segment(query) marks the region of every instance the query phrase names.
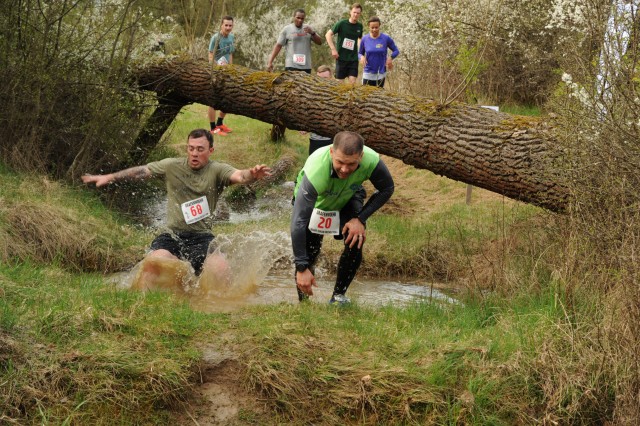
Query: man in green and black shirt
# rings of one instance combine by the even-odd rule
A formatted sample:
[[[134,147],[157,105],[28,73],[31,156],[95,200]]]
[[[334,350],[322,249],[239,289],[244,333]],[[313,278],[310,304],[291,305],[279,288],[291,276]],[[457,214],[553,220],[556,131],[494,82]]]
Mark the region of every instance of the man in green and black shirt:
[[[291,235],[296,271],[296,282],[299,300],[304,300],[313,294],[312,286],[316,286],[313,267],[319,254],[324,235],[332,235],[337,239],[344,239],[344,250],[339,261],[335,286],[330,303],[342,303],[349,302],[345,295],[362,261],[362,249],[365,238],[365,224],[368,218],[388,201],[394,191],[394,182],[388,169],[377,152],[364,146],[364,139],[358,133],[342,131],[335,135],[333,145],[320,148],[310,155],[298,176],[291,224]],[[371,181],[376,191],[363,206],[361,185],[366,180]]]

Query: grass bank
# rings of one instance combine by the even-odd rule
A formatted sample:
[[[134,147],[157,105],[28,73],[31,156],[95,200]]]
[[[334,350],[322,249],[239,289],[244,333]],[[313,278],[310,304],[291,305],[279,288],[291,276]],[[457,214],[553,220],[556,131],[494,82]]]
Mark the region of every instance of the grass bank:
[[[462,285],[459,305],[428,301],[403,308],[389,306],[373,309],[356,304],[341,309],[320,303],[253,307],[229,314],[197,313],[174,295],[160,292],[141,293],[118,290],[103,273],[123,269],[140,259],[152,235],[102,206],[95,193],[0,168],[0,422],[32,424],[205,424],[199,390],[203,384],[226,385],[246,401],[231,420],[241,424],[467,424],[602,423],[610,419],[620,380],[633,372],[622,362],[610,363],[612,350],[598,350],[609,343],[600,331],[614,318],[597,294],[580,294],[567,288],[553,254],[564,247],[549,236],[564,223],[556,217],[474,188],[471,205],[465,203],[467,187],[388,159],[398,188],[392,202],[371,218],[363,272],[374,275],[410,274],[412,278],[454,280]],[[287,140],[274,144],[267,141],[269,126],[230,115],[226,122],[235,132],[217,140],[214,157],[240,167],[273,162],[281,155],[292,155],[298,168],[306,155],[306,136],[287,131]],[[178,150],[188,130],[206,124],[205,107],[189,107],[155,155]],[[286,215],[273,219],[218,226],[217,234],[257,230],[280,231],[289,227]],[[210,354],[225,353],[234,373],[230,379]],[[341,246],[328,242],[324,256],[332,263]]]

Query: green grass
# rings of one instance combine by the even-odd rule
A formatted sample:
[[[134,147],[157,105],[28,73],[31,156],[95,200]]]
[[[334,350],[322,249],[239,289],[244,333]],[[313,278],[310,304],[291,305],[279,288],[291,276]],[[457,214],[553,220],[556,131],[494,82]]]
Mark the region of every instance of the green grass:
[[[282,398],[282,382],[287,383],[299,393],[324,395],[321,399],[308,403],[321,406],[312,408],[302,401],[290,408],[291,417],[303,416],[304,410],[325,411],[327,422],[333,416],[358,415],[349,397],[351,389],[356,389],[362,377],[371,376],[372,409],[382,423],[398,421],[394,414],[407,409],[417,425],[429,420],[438,424],[461,421],[470,424],[483,424],[487,421],[505,424],[523,420],[521,410],[525,409],[530,390],[521,377],[514,378],[496,368],[513,364],[515,358],[533,356],[544,336],[545,324],[557,321],[562,313],[549,307],[550,300],[531,298],[518,305],[473,303],[454,306],[431,303],[418,303],[403,309],[392,308],[372,309],[356,305],[341,309],[323,305],[285,306],[257,308],[239,320],[240,336],[254,349],[251,354],[252,380],[266,393]],[[459,411],[460,398],[466,391],[476,399],[473,413]],[[407,399],[401,395],[410,395],[413,402],[405,406]],[[522,339],[523,331],[529,338]]]
[[[510,105],[500,105],[500,111],[503,112],[516,115],[533,116],[541,116],[542,112],[540,108],[536,106],[511,105]]]
[[[11,338],[6,354],[13,360],[9,365],[4,358],[0,358],[0,387],[5,396],[0,407],[3,414],[11,414],[10,407],[24,398],[25,389],[32,388],[42,395],[41,402],[23,401],[29,422],[59,424],[70,418],[86,424],[121,424],[158,421],[167,415],[153,408],[175,404],[184,399],[192,385],[192,370],[200,361],[200,353],[192,344],[196,338],[206,340],[225,322],[224,318],[192,311],[187,304],[166,293],[140,293],[116,290],[112,285],[105,285],[102,275],[70,274],[55,268],[24,264],[16,267],[0,266],[0,279],[3,295],[1,305],[0,339]]]

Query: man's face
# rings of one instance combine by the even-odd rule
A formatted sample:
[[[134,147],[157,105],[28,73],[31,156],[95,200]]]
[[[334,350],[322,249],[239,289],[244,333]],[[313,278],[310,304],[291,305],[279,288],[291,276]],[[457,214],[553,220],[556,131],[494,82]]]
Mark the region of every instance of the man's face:
[[[361,9],[356,7],[357,8],[352,8],[350,12],[350,22],[354,23],[357,22],[362,12],[362,10]]]
[[[296,13],[294,16],[294,23],[297,28],[301,28],[304,22],[305,18],[305,14],[300,12],[296,12]]]
[[[221,25],[221,32],[224,37],[228,36],[231,32],[233,28],[234,21],[232,20],[228,20],[224,19]]]
[[[210,155],[214,152],[213,147],[209,147],[209,142],[205,136],[198,138],[190,138],[187,145],[188,161],[189,167],[195,170],[201,169],[203,167],[208,163]]]
[[[380,32],[380,23],[375,21],[369,23],[369,28],[370,34],[373,38],[377,38],[379,36]]]
[[[337,174],[340,179],[345,179],[348,177],[357,169],[362,158],[363,153],[358,153],[350,155],[346,155],[340,150],[335,150],[331,147],[330,152],[333,167]]]
[[[331,78],[331,72],[329,70],[325,70],[327,71],[320,72],[316,74],[317,76],[321,78],[325,78],[327,79]]]

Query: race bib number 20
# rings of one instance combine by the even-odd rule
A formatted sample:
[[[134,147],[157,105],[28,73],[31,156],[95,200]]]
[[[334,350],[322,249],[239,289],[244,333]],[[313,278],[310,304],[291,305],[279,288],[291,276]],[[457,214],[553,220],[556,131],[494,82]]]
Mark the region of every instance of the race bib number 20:
[[[339,233],[340,220],[339,211],[325,211],[315,208],[313,212],[309,223],[308,228],[312,233],[326,235],[338,235]]]
[[[186,224],[191,224],[199,221],[205,218],[210,216],[210,210],[207,199],[204,195],[203,197],[186,202],[181,205],[182,211]]]

